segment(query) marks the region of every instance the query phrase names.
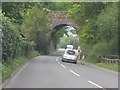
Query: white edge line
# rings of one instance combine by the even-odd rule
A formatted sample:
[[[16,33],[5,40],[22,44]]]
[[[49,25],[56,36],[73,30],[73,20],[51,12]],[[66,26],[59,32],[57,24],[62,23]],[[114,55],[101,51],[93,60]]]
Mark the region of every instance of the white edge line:
[[[100,88],[104,88],[100,86],[91,81],[87,81],[90,83]]]
[[[57,59],[57,63],[60,64],[60,63]]]
[[[62,67],[67,68],[65,66],[61,64]]]
[[[11,83],[13,79],[14,80],[23,70],[27,65],[28,67],[29,62],[23,66],[16,74],[16,75],[12,78]]]
[[[58,61],[58,56],[56,59],[57,63]]]
[[[69,71],[78,76],[80,76],[80,75],[71,70],[69,70]]]
[[[22,73],[22,71],[29,63],[30,62],[26,63],[27,64],[23,65],[23,67],[18,70],[14,76],[10,81],[9,83],[13,81],[20,73],[21,71]],[[0,87],[1,88],[7,81],[7,79]],[[6,88],[8,85],[5,86],[5,87]],[[11,78],[10,76],[9,78]]]

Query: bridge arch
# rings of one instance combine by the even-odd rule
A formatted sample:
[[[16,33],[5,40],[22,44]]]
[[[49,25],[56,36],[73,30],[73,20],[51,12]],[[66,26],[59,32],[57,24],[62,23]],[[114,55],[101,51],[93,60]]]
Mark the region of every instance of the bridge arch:
[[[65,11],[53,11],[51,14],[51,30],[52,28],[51,39],[50,44],[51,46],[49,47],[54,47],[55,49],[54,44],[54,39],[57,32],[62,28],[66,26],[70,26],[76,29],[78,28],[78,27],[74,20],[71,19],[66,16],[66,14],[69,12]],[[50,49],[50,51],[51,51],[51,50]]]
[[[51,38],[55,35],[57,31],[58,31],[63,27],[68,26],[72,26],[73,28],[77,29],[78,27],[74,20],[71,19],[66,16],[68,12],[66,11],[53,11],[51,14],[51,29],[53,30],[51,36]]]
[[[56,29],[58,29],[65,26],[71,26],[75,28],[77,28],[77,24],[71,19],[66,16],[67,12],[68,11],[53,11],[51,15],[51,19],[52,23],[51,21],[52,25],[51,23],[51,28],[55,30]]]

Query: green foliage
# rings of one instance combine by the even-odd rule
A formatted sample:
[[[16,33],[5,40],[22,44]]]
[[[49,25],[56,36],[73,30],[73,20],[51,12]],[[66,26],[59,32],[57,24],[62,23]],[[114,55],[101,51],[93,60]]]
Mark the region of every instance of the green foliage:
[[[109,41],[110,40],[115,37],[118,37],[117,33],[118,35],[118,7],[117,3],[113,3],[111,4],[104,9],[98,17],[97,21],[97,25],[99,32],[99,37],[103,40]]]
[[[1,78],[3,82],[9,77],[10,77],[11,72],[12,72],[10,68],[12,68],[10,66],[6,66],[2,65],[2,78]]]
[[[47,8],[53,11],[68,11],[71,7],[72,9],[73,2],[44,2],[43,5],[44,8]]]
[[[91,3],[77,3],[73,4],[73,7],[72,8],[68,10],[68,17],[70,17],[74,19],[78,24],[83,25],[85,25],[83,24],[87,21],[85,20],[89,20],[89,22],[92,18],[96,18],[96,17],[101,11],[104,7],[104,4],[103,3],[93,2]]]
[[[2,64],[1,68],[2,66],[2,79],[3,83],[9,76],[10,78],[10,76],[14,70],[15,70],[23,64],[28,60],[36,56],[41,55],[36,51],[32,51],[26,56],[20,56],[15,59],[8,60],[6,63]]]
[[[76,37],[70,36],[69,37],[65,36],[63,37],[62,37],[59,43],[59,47],[62,48],[64,48],[68,45],[73,45],[75,49],[76,48],[77,50],[78,44],[78,39]]]
[[[56,31],[55,29],[54,37],[52,37],[53,39],[53,43],[55,48],[57,48],[57,46],[60,42],[60,38],[64,36],[62,35],[66,32],[65,28],[62,28]]]
[[[1,21],[0,28],[2,28],[2,31],[0,31],[2,33],[0,33],[2,37],[2,42],[1,42],[3,47],[2,56],[3,61],[7,62],[6,61],[10,58],[14,58],[13,59],[19,56],[23,55],[27,56],[31,50],[32,51],[34,49],[38,50],[40,52],[49,52],[46,50],[50,47],[48,47],[49,44],[51,31],[50,30],[50,22],[48,18],[50,10],[43,8],[44,3],[30,3],[10,2],[5,2],[3,3],[2,4],[2,13],[0,16],[2,18]]]
[[[12,19],[12,21],[19,23],[21,23],[22,18],[19,11],[20,11],[20,8],[22,4],[21,3],[9,2],[10,3],[6,2],[3,2],[2,5],[2,10],[5,14],[5,16],[10,17],[8,18]]]
[[[25,55],[29,53],[30,50],[31,52],[33,45],[29,44],[31,43],[24,40],[23,39],[21,36],[19,31],[15,29],[17,28],[12,24],[10,19],[9,18],[4,16],[5,15],[2,15],[0,16],[2,19],[1,23],[2,21],[2,51],[3,49],[2,54],[2,59],[5,61],[9,59],[10,58],[15,58],[20,55]],[[28,49],[26,51],[26,48],[30,48]]]
[[[110,40],[110,42],[101,42],[97,43],[91,47],[92,48],[88,50],[87,56],[87,60],[91,60],[93,62],[100,62],[100,58],[101,56],[105,56],[118,55],[118,40],[116,38],[112,38],[114,39]]]
[[[120,71],[119,66],[120,68],[119,64],[112,64],[108,63],[110,64],[106,63],[96,63],[95,65],[105,68],[116,71],[118,71],[116,72]]]
[[[55,5],[55,10],[62,11],[67,11],[71,8],[72,8],[73,3],[69,2],[56,2]]]
[[[51,12],[45,10],[47,9],[43,8],[44,9],[37,7],[33,7],[33,8],[28,10],[25,16],[25,18],[21,27],[21,31],[24,35],[29,41],[33,41],[35,44],[35,49],[40,52],[48,53],[48,48],[47,48],[49,43],[51,34],[50,26],[49,13]]]
[[[99,56],[105,56],[118,55],[118,3],[99,3],[95,2],[97,3],[75,3],[72,8],[68,11],[68,17],[70,17],[74,19],[77,23],[81,25],[79,30],[78,33],[80,37],[80,45],[84,51],[87,57],[88,62],[89,61],[91,60],[93,62],[100,62],[99,58],[101,57]]]
[[[98,30],[96,30],[95,24],[93,22],[90,22],[86,23],[82,28],[80,32],[79,30],[80,38],[81,40],[82,38],[84,43],[85,42],[87,44],[92,44],[92,45],[96,43],[99,38],[98,37]],[[93,26],[93,24],[94,24],[94,25]]]
[[[9,17],[15,24],[20,24],[21,25],[24,18],[23,16],[25,12],[26,14],[26,10],[27,10],[33,7],[34,6],[39,5],[39,3],[23,2],[25,3],[21,2],[2,2],[2,12],[6,13],[5,14],[5,16]]]
[[[31,51],[27,57],[31,59],[32,58],[36,56],[39,56],[40,54],[40,53],[36,51],[32,51],[32,53]]]
[[[3,53],[2,52],[3,56],[3,60],[9,59],[7,58],[10,57],[14,57],[14,55],[15,55],[17,50],[16,49],[16,48],[19,49],[19,46],[20,42],[19,44],[20,39],[18,35],[19,35],[18,32],[17,32],[13,30],[14,26],[10,26],[13,25],[9,22],[11,21],[6,18],[7,19],[6,21],[3,15],[1,16],[3,19],[2,23],[3,21],[2,28],[2,32],[3,34],[2,39]]]
[[[91,56],[94,55],[97,57],[98,56],[105,56],[118,55],[118,8],[117,3],[111,3],[113,4],[109,4],[101,13],[98,17],[97,27],[98,33],[97,35],[99,38],[98,42],[97,40],[98,43],[93,46],[93,50]]]

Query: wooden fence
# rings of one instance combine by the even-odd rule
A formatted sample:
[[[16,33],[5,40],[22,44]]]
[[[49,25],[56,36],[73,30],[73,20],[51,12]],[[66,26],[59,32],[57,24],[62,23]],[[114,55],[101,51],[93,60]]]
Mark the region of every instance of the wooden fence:
[[[107,63],[111,63],[116,64],[120,63],[120,59],[113,59],[105,58],[101,58],[101,62]]]

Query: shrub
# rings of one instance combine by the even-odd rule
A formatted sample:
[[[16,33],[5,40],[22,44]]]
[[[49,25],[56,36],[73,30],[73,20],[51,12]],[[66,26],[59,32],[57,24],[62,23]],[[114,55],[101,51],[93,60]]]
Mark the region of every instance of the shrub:
[[[106,42],[108,41],[104,42],[100,42],[91,47],[91,49],[89,49],[87,55],[88,53],[87,57],[87,60],[89,60],[93,62],[100,62],[100,60],[101,56],[105,56],[118,55],[118,44],[116,43],[118,43],[116,38],[113,39],[109,41],[111,42]]]

